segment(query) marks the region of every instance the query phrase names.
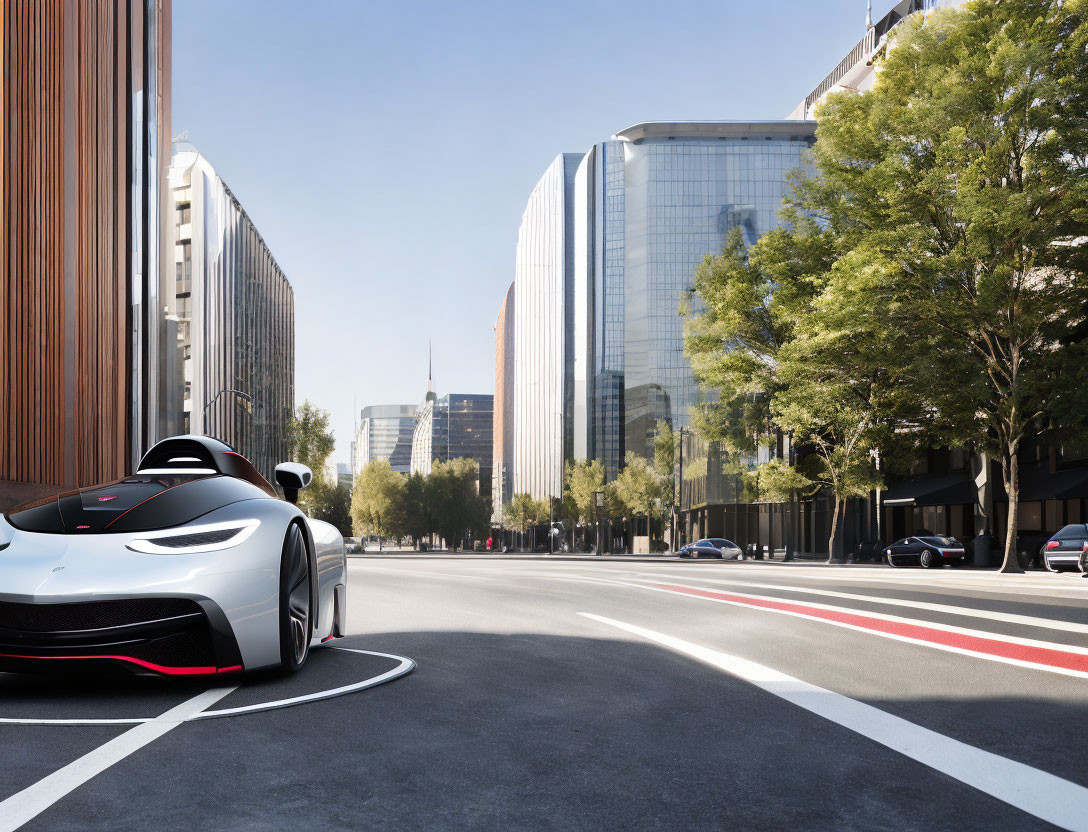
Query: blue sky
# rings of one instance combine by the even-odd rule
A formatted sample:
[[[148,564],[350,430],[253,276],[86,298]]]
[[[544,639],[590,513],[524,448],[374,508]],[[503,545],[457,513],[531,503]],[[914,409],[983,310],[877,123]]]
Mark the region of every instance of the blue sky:
[[[577,2],[402,2],[179,0],[173,4],[173,133],[185,130],[242,202],[294,287],[296,306],[296,400],[308,399],[331,412],[337,443],[334,460],[348,462],[355,405],[419,402],[425,393],[428,338],[433,341],[436,391],[486,393],[494,390],[493,324],[513,271],[517,230],[528,194],[549,163],[559,152],[579,152],[631,124],[650,120],[783,118],[863,35],[865,0],[701,0]],[[874,4],[874,19],[892,5],[888,0]]]

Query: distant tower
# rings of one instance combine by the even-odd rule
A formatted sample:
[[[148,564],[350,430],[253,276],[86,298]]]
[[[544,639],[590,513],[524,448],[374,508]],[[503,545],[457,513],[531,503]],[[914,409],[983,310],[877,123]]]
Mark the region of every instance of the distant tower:
[[[873,27],[871,14],[872,10],[871,4],[871,0],[867,0],[866,23],[866,32]]]
[[[432,372],[433,368],[433,364],[431,343],[429,339],[428,348],[428,377],[427,390],[425,398],[426,401],[434,401],[437,397],[433,390],[433,376]]]

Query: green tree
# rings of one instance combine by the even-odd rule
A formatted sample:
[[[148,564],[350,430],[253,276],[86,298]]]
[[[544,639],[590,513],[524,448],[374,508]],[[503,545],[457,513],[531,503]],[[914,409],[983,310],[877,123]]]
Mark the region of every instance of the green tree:
[[[548,518],[548,506],[544,501],[534,499],[529,493],[520,492],[513,495],[510,502],[504,507],[504,518],[506,523],[521,530],[524,545],[524,537],[530,524],[542,522]]]
[[[432,530],[444,538],[451,551],[467,536],[481,537],[488,531],[490,516],[490,504],[477,491],[478,463],[472,458],[457,458],[444,462],[435,460],[431,473],[427,478],[424,493]]]
[[[668,421],[664,420],[657,420],[653,441],[654,453],[654,469],[660,476],[670,478],[674,477],[679,437],[679,433],[673,431]]]
[[[593,522],[596,518],[596,493],[603,491],[605,486],[605,472],[602,460],[567,461],[565,479],[565,497],[570,506],[570,512],[577,522]]]
[[[771,436],[771,401],[781,386],[778,375],[781,349],[793,339],[798,324],[809,312],[835,259],[835,238],[808,217],[790,209],[783,210],[783,226],[764,235],[747,251],[739,229],[730,229],[721,255],[707,256],[696,271],[692,295],[682,301],[680,311],[685,316],[684,349],[697,380],[715,394],[692,414],[693,424],[706,440],[720,441],[729,453],[750,455]]]
[[[360,535],[373,534],[383,537],[399,534],[403,525],[404,505],[403,496],[405,487],[404,476],[394,471],[387,459],[377,459],[367,464],[356,479],[351,504],[351,512],[355,533]]]
[[[432,526],[427,503],[427,495],[426,480],[421,473],[413,473],[405,478],[400,501],[400,510],[396,516],[396,537],[409,536],[417,546],[430,531]]]
[[[887,326],[910,334],[930,358],[911,381],[912,392],[924,401],[934,426],[950,444],[972,446],[998,458],[1009,503],[1003,571],[1020,571],[1015,556],[1019,486],[1018,456],[1026,435],[1042,426],[1056,434],[1083,432],[1088,392],[1086,345],[1081,332],[1088,292],[1088,246],[1081,245],[1088,221],[1088,73],[1085,4],[1045,0],[976,0],[962,8],[904,22],[870,93],[835,93],[820,109],[814,157],[819,175],[800,183],[801,204],[821,218],[840,251],[881,277],[865,286],[854,307],[880,299],[889,311]],[[847,471],[855,471],[852,452],[840,444],[853,442],[852,431],[839,434],[825,456],[841,454]],[[845,273],[844,295],[862,271],[854,267]]]
[[[288,423],[288,434],[292,460],[310,467],[313,477],[311,484],[299,493],[299,507],[309,516],[318,518],[319,513],[329,515],[336,498],[335,484],[328,481],[326,475],[327,464],[335,446],[334,434],[329,428],[330,416],[328,411],[318,408],[307,399],[295,412]]]
[[[352,491],[347,486],[322,483],[318,486],[317,496],[310,516],[314,518],[331,524],[343,534],[348,534],[352,529],[353,524],[350,512],[350,506],[352,498]]]
[[[631,515],[647,517],[648,529],[652,527],[652,519],[660,519],[663,515],[663,508],[658,507],[659,499],[663,503],[668,497],[670,482],[655,471],[650,462],[632,451],[627,451],[624,468],[620,472],[614,483],[615,496]]]

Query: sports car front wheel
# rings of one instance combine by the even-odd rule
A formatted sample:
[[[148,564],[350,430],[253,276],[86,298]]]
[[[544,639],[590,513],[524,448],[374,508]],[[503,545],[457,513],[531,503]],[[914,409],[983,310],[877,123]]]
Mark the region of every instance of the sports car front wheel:
[[[310,569],[308,551],[301,531],[297,524],[292,524],[288,529],[283,546],[280,575],[280,610],[279,621],[281,668],[284,672],[293,673],[302,667],[306,660],[312,635]]]

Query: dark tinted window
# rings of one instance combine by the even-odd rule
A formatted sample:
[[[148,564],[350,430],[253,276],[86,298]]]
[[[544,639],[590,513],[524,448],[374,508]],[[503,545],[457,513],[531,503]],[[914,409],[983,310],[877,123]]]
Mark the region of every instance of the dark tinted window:
[[[1064,527],[1054,535],[1053,539],[1058,540],[1066,540],[1082,538],[1086,538],[1086,528],[1085,524],[1072,524]]]
[[[942,547],[949,547],[958,545],[954,539],[949,537],[929,536],[918,538],[923,542],[930,545]]]

